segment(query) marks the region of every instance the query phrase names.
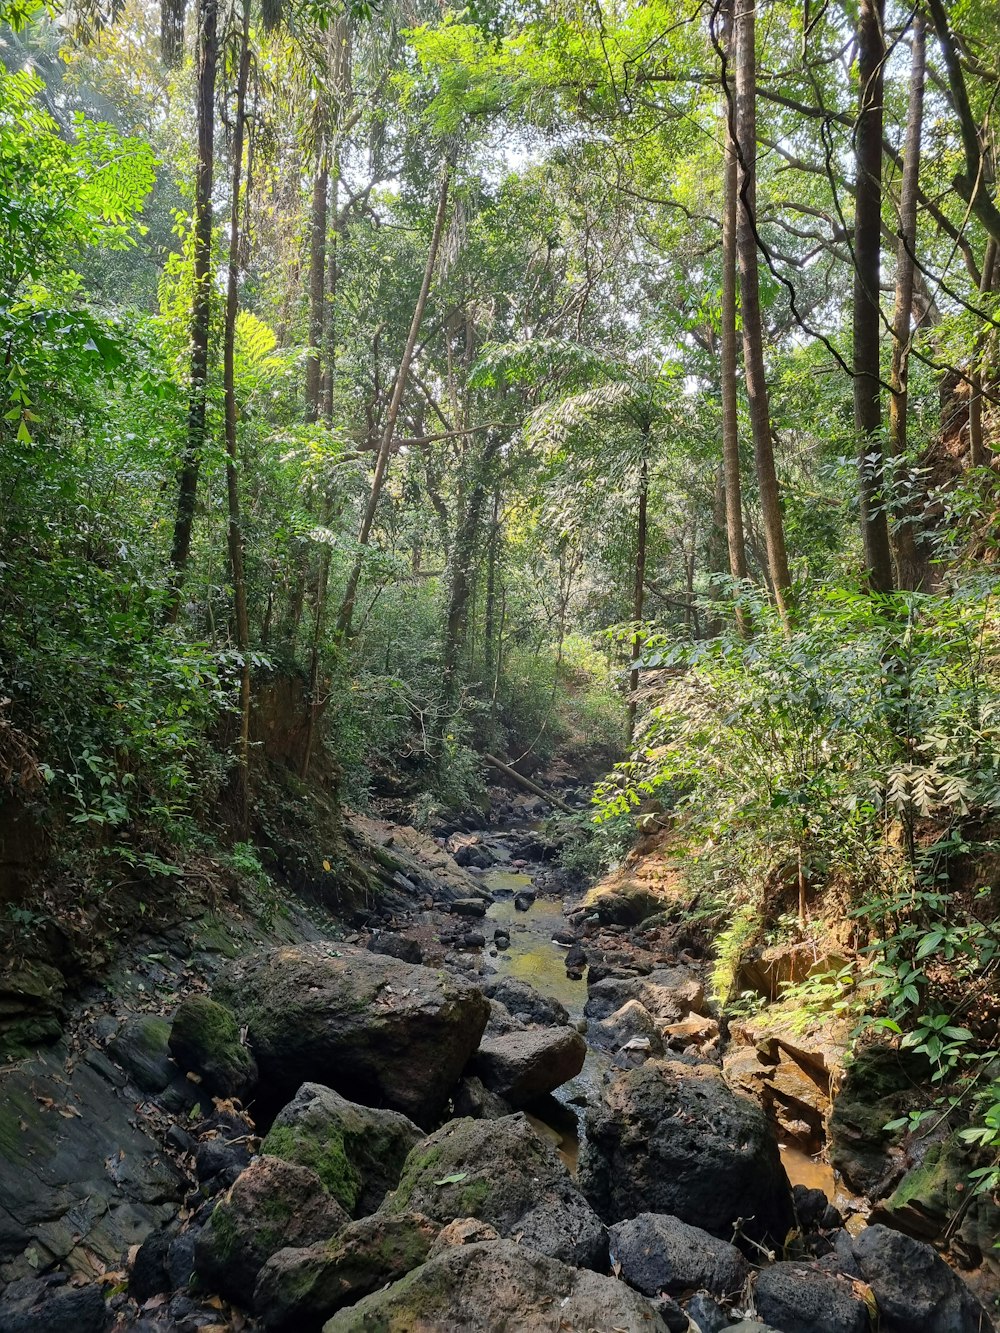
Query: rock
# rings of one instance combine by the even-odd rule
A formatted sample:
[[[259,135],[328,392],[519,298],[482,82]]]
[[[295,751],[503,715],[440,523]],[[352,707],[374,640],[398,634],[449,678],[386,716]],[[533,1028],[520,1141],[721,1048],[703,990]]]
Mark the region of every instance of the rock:
[[[428,1257],[432,1258],[450,1248],[457,1246],[500,1240],[500,1234],[492,1225],[479,1219],[464,1218],[457,1219],[443,1227],[433,1244]]]
[[[854,1240],[854,1254],[865,1280],[873,1290],[878,1305],[880,1333],[971,1333],[991,1333],[993,1324],[985,1309],[956,1274],[929,1245],[879,1224],[865,1227]]]
[[[473,1076],[466,1076],[459,1084],[453,1099],[455,1118],[497,1119],[510,1114],[513,1109],[503,1098],[486,1088],[480,1078]]]
[[[715,1299],[709,1293],[697,1292],[685,1305],[686,1313],[695,1324],[700,1333],[721,1333],[729,1321],[729,1317]]]
[[[786,1333],[869,1333],[870,1322],[867,1304],[848,1279],[794,1262],[780,1262],[763,1269],[758,1276],[754,1291],[754,1301],[759,1316]]]
[[[685,1019],[674,1023],[664,1025],[661,1030],[662,1040],[672,1047],[682,1049],[690,1045],[703,1045],[712,1041],[719,1036],[719,1023],[709,1016],[694,1014]]]
[[[688,1333],[690,1325],[687,1315],[678,1303],[671,1297],[665,1295],[661,1295],[650,1299],[649,1303],[658,1314],[671,1333]]]
[[[485,916],[488,908],[488,901],[480,898],[460,898],[451,902],[450,910],[453,914],[466,917],[480,918]]]
[[[818,1229],[833,1230],[843,1225],[843,1220],[840,1214],[829,1202],[826,1195],[821,1189],[811,1188],[798,1184],[793,1187],[793,1201],[796,1218],[801,1231],[805,1233]]]
[[[250,1153],[244,1143],[231,1143],[223,1135],[205,1140],[198,1145],[195,1156],[195,1167],[198,1180],[204,1182],[235,1168],[237,1175],[250,1164]]]
[[[670,1215],[643,1213],[634,1218],[611,1227],[609,1233],[611,1254],[621,1266],[621,1274],[629,1284],[648,1296],[664,1292],[674,1296],[702,1287],[717,1296],[733,1299],[742,1291],[750,1272],[746,1260],[735,1247]]]
[[[455,862],[459,867],[466,868],[488,869],[495,864],[496,859],[488,849],[480,845],[474,844],[467,844],[458,848],[454,855]]]
[[[118,1032],[108,1043],[108,1050],[117,1063],[126,1071],[141,1090],[153,1094],[163,1091],[177,1072],[172,1060],[169,1045],[170,1025],[164,1018],[149,1014],[139,1014],[125,1020]]]
[[[587,965],[588,955],[582,944],[575,942],[568,950],[564,960],[564,965],[567,973],[577,978],[581,977]]]
[[[261,1267],[278,1250],[290,1246],[304,1246],[331,1237],[349,1221],[346,1213],[323,1187],[317,1175],[309,1169],[265,1155],[256,1159],[217,1202],[195,1244],[194,1265],[196,1274],[205,1287],[242,1304],[248,1300]]]
[[[0,976],[0,1060],[20,1057],[39,1043],[57,1040],[62,1032],[64,977],[56,968],[37,961],[24,961],[19,966],[6,968]]]
[[[510,933],[505,929],[498,927],[494,932],[494,944],[498,950],[504,951],[510,947]]]
[[[288,1100],[303,1082],[315,1080],[358,1102],[395,1109],[427,1127],[439,1116],[467,1061],[477,1047],[488,1017],[488,1002],[475,985],[449,974],[364,951],[322,943],[255,953],[231,964],[215,985],[219,995],[249,1027],[251,1042],[270,1095]]]
[[[485,947],[486,941],[485,936],[482,932],[476,931],[467,931],[461,936],[460,943],[461,947],[468,949],[480,949]]]
[[[733,1324],[727,1324],[720,1333],[780,1333],[782,1332],[753,1319],[745,1319]]]
[[[744,1234],[753,1242],[782,1245],[793,1222],[791,1190],[780,1159],[774,1131],[757,1104],[730,1091],[716,1067],[649,1060],[636,1068],[610,1071],[602,1091],[602,1102],[587,1111],[586,1142],[581,1157],[579,1181],[581,1189],[606,1222],[616,1222],[642,1211],[671,1214],[722,1239],[731,1239],[735,1222],[742,1218]]]
[[[54,1274],[42,1279],[23,1279],[10,1284],[0,1300],[0,1333],[104,1333],[109,1323],[109,1313],[101,1288],[95,1285],[73,1287],[58,1284],[66,1282],[65,1274]]]
[[[128,1288],[129,1295],[141,1305],[152,1296],[173,1290],[168,1270],[168,1257],[172,1236],[169,1230],[161,1230],[150,1234],[138,1249],[129,1275]]]
[[[874,1044],[860,1051],[849,1066],[833,1104],[828,1122],[829,1160],[851,1190],[875,1200],[885,1196],[898,1184],[906,1169],[902,1151],[894,1145],[894,1133],[885,1129],[885,1124],[905,1115],[912,1107],[913,1087],[926,1083],[929,1072],[925,1061],[911,1052]]]
[[[613,1279],[573,1268],[508,1240],[452,1248],[416,1269],[392,1286],[335,1315],[324,1327],[324,1333],[363,1333],[364,1329],[433,1330],[437,1333],[498,1333],[497,1311],[503,1311],[503,1327],[521,1333],[550,1333],[560,1327],[575,1330],[615,1330],[619,1333],[666,1333],[667,1327],[646,1299]]]
[[[239,1026],[231,1011],[206,996],[190,996],[181,1003],[174,1018],[169,1040],[171,1054],[182,1068],[198,1073],[208,1094],[226,1099],[237,1098],[247,1101],[257,1084],[257,1066],[249,1050],[241,1043]]]
[[[524,889],[516,893],[514,899],[514,906],[516,911],[521,912],[527,912],[537,899],[537,894],[532,890]]]
[[[423,949],[418,941],[387,930],[372,937],[367,946],[370,951],[395,958],[408,963],[419,964],[423,963]]]
[[[603,926],[635,926],[661,910],[664,905],[663,896],[655,891],[635,883],[625,883],[613,890],[602,890],[587,896],[586,905],[590,910],[597,913]]]
[[[546,1026],[564,1026],[570,1022],[569,1012],[559,1001],[544,996],[529,984],[509,976],[498,976],[487,980],[482,987],[486,996],[501,1003],[512,1015],[529,1023]]]
[[[396,1186],[408,1153],[422,1137],[421,1129],[399,1112],[366,1107],[350,1102],[331,1089],[315,1083],[306,1083],[299,1089],[294,1099],[280,1111],[262,1145],[262,1152],[311,1168],[349,1215],[358,1216],[374,1212],[390,1189]]]
[[[591,1024],[587,1032],[592,1044],[603,1049],[614,1051],[619,1050],[635,1037],[648,1038],[650,1053],[663,1055],[663,1045],[654,1021],[648,1010],[636,999],[628,1001],[607,1018]]]
[[[520,1237],[525,1246],[580,1267],[605,1268],[607,1261],[607,1239],[603,1225],[579,1191],[552,1145],[540,1138],[522,1113],[491,1121],[466,1119],[451,1121],[415,1147],[408,1158],[396,1194],[388,1196],[380,1211],[389,1215],[414,1209],[442,1223],[471,1216],[491,1223],[503,1237]]]
[[[937,1141],[915,1140],[909,1151],[924,1149],[924,1157],[909,1169],[889,1197],[878,1203],[872,1212],[871,1219],[918,1238],[933,1241],[947,1233],[949,1250],[967,1267],[976,1267],[985,1260],[995,1265],[997,1256],[994,1242],[1000,1233],[1000,1210],[989,1192],[962,1198],[972,1170],[989,1165],[989,1160],[955,1134]],[[960,1198],[963,1205],[956,1216],[956,1204]]]
[[[337,1310],[401,1277],[425,1261],[441,1228],[419,1214],[407,1213],[394,1217],[367,1217],[349,1224],[332,1239],[302,1248],[282,1248],[269,1258],[260,1271],[254,1291],[253,1308],[266,1329],[300,1333],[317,1328]]]
[[[485,1087],[499,1095],[515,1109],[521,1108],[576,1076],[582,1070],[586,1055],[586,1041],[574,1028],[567,1026],[554,1029],[530,1029],[484,1039],[469,1069],[480,1078]]]
[[[632,999],[638,1000],[654,1018],[669,1022],[677,1022],[692,1013],[701,1013],[705,1003],[704,986],[695,970],[679,966],[655,969],[645,976],[609,976],[590,982],[584,1013],[590,1018],[605,1019]],[[590,977],[594,978],[594,969],[592,965]]]

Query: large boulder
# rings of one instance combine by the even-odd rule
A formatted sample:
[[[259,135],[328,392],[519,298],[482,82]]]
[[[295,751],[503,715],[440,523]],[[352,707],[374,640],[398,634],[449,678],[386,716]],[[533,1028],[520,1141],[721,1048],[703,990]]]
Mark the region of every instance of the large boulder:
[[[792,1262],[782,1262],[763,1269],[758,1277],[754,1292],[755,1306],[760,1317],[785,1333],[869,1333],[871,1325],[868,1307],[856,1284],[845,1277],[825,1272],[808,1265]]]
[[[588,1029],[588,1038],[593,1045],[606,1050],[617,1051],[636,1038],[648,1040],[651,1054],[662,1055],[664,1050],[662,1039],[651,1014],[638,1000],[631,999],[607,1018],[591,1023]]]
[[[404,1213],[394,1217],[368,1217],[352,1222],[333,1239],[304,1248],[282,1248],[263,1265],[255,1286],[253,1309],[267,1330],[283,1333],[311,1333],[337,1310],[394,1281],[426,1261],[441,1226],[416,1213]]]
[[[314,944],[263,951],[233,962],[217,980],[213,997],[229,1006],[249,1031],[250,1041],[269,1092],[287,1101],[302,1083],[315,1079],[354,1101],[399,1110],[426,1128],[438,1118],[467,1061],[476,1049],[488,1018],[488,1002],[476,986],[447,973],[361,950],[326,944]]]
[[[485,1087],[505,1099],[512,1107],[521,1108],[572,1079],[582,1070],[586,1055],[586,1041],[575,1028],[567,1026],[553,1029],[529,1029],[485,1038],[471,1064],[471,1072],[479,1077]]]
[[[41,1279],[27,1278],[12,1282],[0,1298],[0,1333],[105,1333],[110,1321],[110,1314],[101,1288],[97,1285],[77,1287],[66,1285],[66,1274],[50,1274]]]
[[[307,1168],[264,1155],[254,1160],[216,1204],[195,1244],[194,1269],[203,1286],[244,1305],[251,1297],[260,1267],[278,1250],[290,1246],[305,1246],[333,1236],[350,1220],[340,1205],[327,1193],[316,1174]]]
[[[749,1276],[749,1267],[743,1255],[732,1245],[669,1215],[645,1213],[609,1228],[611,1254],[621,1267],[621,1274],[628,1283],[650,1297],[663,1292],[673,1296],[694,1290],[704,1289],[719,1297],[735,1298],[742,1290]]]
[[[153,1014],[138,1014],[127,1017],[108,1043],[108,1052],[114,1060],[133,1080],[142,1091],[154,1094],[161,1093],[178,1073],[169,1045],[170,1025],[165,1019]]]
[[[176,1012],[170,1031],[169,1042],[170,1052],[181,1069],[197,1072],[210,1095],[228,1099],[234,1097],[247,1100],[257,1083],[257,1068],[253,1057],[240,1038],[240,1029],[231,1011],[205,995],[186,997]]]
[[[324,1327],[324,1333],[366,1333],[371,1330],[429,1330],[435,1333],[556,1333],[560,1330],[614,1330],[618,1333],[667,1333],[667,1326],[644,1297],[611,1278],[573,1268],[510,1240],[454,1247],[412,1271],[400,1281],[334,1316]]]
[[[518,1237],[527,1247],[578,1266],[604,1268],[607,1263],[607,1240],[604,1226],[577,1188],[553,1146],[539,1136],[522,1113],[495,1120],[453,1120],[416,1146],[408,1158],[397,1191],[388,1197],[380,1210],[388,1215],[414,1209],[442,1223],[469,1216],[489,1222],[504,1237]]]
[[[714,1066],[650,1060],[635,1068],[611,1071],[606,1079],[601,1103],[588,1109],[579,1180],[581,1189],[605,1221],[614,1223],[642,1212],[668,1213],[723,1239],[732,1240],[738,1221],[742,1236],[755,1243],[782,1244],[793,1223],[791,1189],[781,1162],[774,1130],[757,1104],[732,1092]]]
[[[332,1196],[354,1217],[374,1212],[390,1189],[395,1188],[408,1153],[422,1137],[421,1129],[399,1112],[362,1106],[349,1101],[331,1089],[315,1083],[306,1083],[277,1116],[261,1147],[263,1152],[313,1169]]]
[[[988,1313],[964,1283],[929,1245],[877,1223],[866,1227],[853,1241],[854,1254],[864,1278],[873,1290],[878,1305],[880,1333],[973,1333],[992,1333],[994,1325]]]

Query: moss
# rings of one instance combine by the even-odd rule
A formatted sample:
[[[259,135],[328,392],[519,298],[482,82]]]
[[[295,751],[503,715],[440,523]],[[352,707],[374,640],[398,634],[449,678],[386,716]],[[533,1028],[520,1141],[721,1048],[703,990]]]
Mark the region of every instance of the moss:
[[[354,1211],[362,1186],[360,1174],[348,1157],[343,1136],[337,1131],[322,1139],[309,1136],[298,1127],[273,1126],[262,1144],[262,1152],[314,1170],[327,1191],[350,1213]]]
[[[209,1218],[209,1223],[215,1240],[218,1257],[224,1261],[229,1260],[236,1250],[239,1239],[239,1232],[234,1219],[226,1205],[220,1202],[214,1209]]]
[[[146,1016],[139,1026],[137,1043],[141,1050],[150,1056],[167,1055],[170,1032],[170,1025],[167,1020],[153,1016]]]
[[[490,1194],[490,1183],[485,1179],[480,1179],[472,1183],[463,1189],[459,1197],[459,1203],[462,1215],[469,1216],[477,1216],[479,1210]]]
[[[0,1106],[0,1155],[9,1160],[19,1158],[20,1137],[21,1133],[17,1114],[8,1107]]]
[[[408,1206],[414,1191],[422,1175],[431,1169],[441,1157],[442,1151],[440,1146],[436,1145],[424,1153],[411,1152],[407,1160],[397,1189],[392,1199],[391,1209],[395,1212],[404,1211]]]

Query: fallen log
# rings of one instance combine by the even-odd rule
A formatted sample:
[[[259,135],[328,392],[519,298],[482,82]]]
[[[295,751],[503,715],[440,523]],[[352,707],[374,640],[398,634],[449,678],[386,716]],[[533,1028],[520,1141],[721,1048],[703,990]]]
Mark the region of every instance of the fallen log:
[[[486,753],[482,756],[488,763],[514,784],[539,797],[551,806],[569,814],[575,814],[574,810],[560,798],[551,794],[531,780],[525,777],[493,755]]]

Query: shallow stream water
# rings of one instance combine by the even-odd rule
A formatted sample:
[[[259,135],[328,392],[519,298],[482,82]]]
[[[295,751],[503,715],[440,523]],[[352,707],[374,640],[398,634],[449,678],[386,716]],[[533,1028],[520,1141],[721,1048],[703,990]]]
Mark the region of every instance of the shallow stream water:
[[[553,934],[566,926],[561,902],[538,897],[527,912],[517,911],[513,896],[534,884],[530,872],[499,868],[486,872],[482,881],[485,887],[499,896],[487,911],[487,921],[510,930],[510,947],[492,959],[500,973],[531,984],[539,993],[566,1006],[572,1023],[582,1019],[587,996],[586,981],[569,979],[564,964],[566,949],[554,941]],[[558,1090],[528,1117],[539,1131],[554,1143],[567,1166],[576,1174],[583,1131],[582,1111],[588,1101],[594,1099],[610,1060],[607,1054],[588,1047],[587,1058],[582,1073]],[[831,1202],[844,1201],[844,1194],[830,1166],[791,1144],[781,1146],[782,1160],[791,1183],[821,1189]]]

